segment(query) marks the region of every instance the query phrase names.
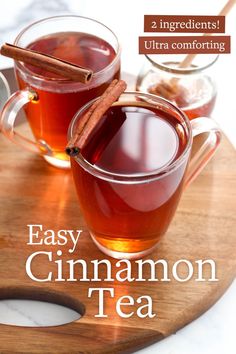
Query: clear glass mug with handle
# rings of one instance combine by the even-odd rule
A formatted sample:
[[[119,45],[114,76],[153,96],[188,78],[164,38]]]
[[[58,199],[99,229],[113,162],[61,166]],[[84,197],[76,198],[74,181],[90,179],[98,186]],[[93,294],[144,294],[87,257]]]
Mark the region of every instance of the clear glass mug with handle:
[[[118,101],[113,104],[110,115],[105,117],[103,125],[98,127],[98,133],[93,133],[92,138],[82,150],[79,155],[71,158],[71,165],[81,210],[93,240],[100,250],[106,254],[115,258],[136,259],[147,255],[154,249],[168,228],[174,215],[184,188],[193,181],[212,156],[220,142],[221,134],[217,124],[210,118],[200,118],[190,121],[183,111],[169,101],[154,95],[137,92],[126,92],[121,95]],[[68,141],[75,135],[78,120],[84,115],[94,101],[92,101],[82,108],[74,117],[68,131]],[[204,133],[208,133],[208,137],[201,142],[195,153],[191,155],[193,140]],[[114,132],[109,128],[113,118],[114,125]],[[176,156],[175,140],[180,148]],[[169,162],[160,161],[165,154]]]
[[[40,154],[51,164],[57,167],[64,168],[70,168],[69,158],[64,152],[67,140],[67,130],[71,120],[79,108],[92,99],[101,95],[112,80],[120,76],[120,46],[116,35],[105,25],[93,19],[77,16],[67,15],[69,16],[58,16],[44,19],[34,23],[22,31],[13,43],[21,47],[33,49],[68,61],[92,69],[94,73],[92,80],[87,84],[73,81],[45,72],[40,69],[15,61],[15,71],[20,90],[13,94],[4,106],[1,116],[1,130],[6,137],[27,149]],[[14,129],[19,110],[24,107],[27,119],[35,139],[35,141],[21,135]],[[85,62],[79,63],[75,61],[79,59]]]

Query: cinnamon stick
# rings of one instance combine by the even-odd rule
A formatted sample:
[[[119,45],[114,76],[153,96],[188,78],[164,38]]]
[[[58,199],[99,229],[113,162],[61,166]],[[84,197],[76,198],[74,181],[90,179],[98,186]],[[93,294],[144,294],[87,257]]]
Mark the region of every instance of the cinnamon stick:
[[[91,106],[85,114],[80,119],[75,133],[69,142],[66,148],[66,153],[71,156],[75,156],[79,154],[80,150],[85,146],[90,135],[102,118],[104,114],[111,106],[120,96],[125,90],[127,86],[124,80],[113,80],[101,97],[96,100]]]
[[[32,50],[19,47],[11,44],[5,43],[0,49],[0,53],[4,56],[10,57],[11,58],[34,66],[39,67],[45,70],[62,76],[72,80],[87,84],[92,79],[93,71],[87,68],[73,64],[64,60],[57,58],[47,54],[42,53]]]
[[[101,96],[92,104],[86,113],[81,118],[79,124],[75,133],[73,137],[71,138],[70,143],[72,145],[74,145],[78,139],[80,135],[86,124],[87,124],[90,117],[93,112],[97,107],[101,100],[106,97],[106,96],[115,86],[118,82],[118,80],[116,79],[111,82],[111,83]]]

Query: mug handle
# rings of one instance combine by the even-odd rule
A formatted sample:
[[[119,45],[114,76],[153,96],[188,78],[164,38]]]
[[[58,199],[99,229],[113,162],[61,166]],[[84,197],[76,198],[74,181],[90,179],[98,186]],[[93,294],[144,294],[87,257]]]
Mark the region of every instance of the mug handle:
[[[25,137],[14,130],[15,125],[17,117],[19,112],[22,107],[30,102],[36,105],[38,100],[39,100],[38,95],[35,91],[26,89],[24,90],[17,91],[13,94],[12,94],[4,106],[1,113],[0,125],[0,129],[5,136],[16,144],[20,145],[26,149],[41,155],[45,155],[52,156],[52,151],[45,141],[42,140],[36,141],[31,140]]]
[[[221,140],[221,132],[217,124],[214,120],[210,118],[200,117],[201,118],[196,118],[190,121],[192,129],[193,139],[198,136],[204,133],[208,133],[207,137],[200,146],[191,158],[189,163],[185,180],[185,187],[187,187],[199,174],[214,154]]]

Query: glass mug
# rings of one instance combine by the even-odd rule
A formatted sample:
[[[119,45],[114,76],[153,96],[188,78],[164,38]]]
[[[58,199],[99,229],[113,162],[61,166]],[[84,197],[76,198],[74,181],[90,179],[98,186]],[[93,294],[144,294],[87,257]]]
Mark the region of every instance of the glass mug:
[[[207,118],[200,118],[190,121],[184,113],[170,102],[154,95],[136,92],[128,92],[123,94],[107,113],[102,124],[92,135],[91,139],[82,150],[78,156],[71,158],[72,171],[81,210],[93,240],[100,250],[110,256],[120,259],[124,258],[133,259],[142,257],[152,252],[166,231],[174,215],[184,187],[188,185],[199,173],[214,153],[220,141],[221,134],[215,122]],[[80,109],[73,119],[68,131],[68,140],[75,134],[77,122],[95,100]],[[194,156],[190,158],[193,137],[203,133],[210,133]]]
[[[67,132],[69,124],[75,113],[86,103],[96,97],[100,96],[114,78],[120,78],[120,46],[117,38],[111,30],[100,22],[84,17],[67,15],[48,18],[34,23],[22,31],[15,40],[14,44],[58,57],[65,60],[90,68],[94,71],[93,79],[87,84],[72,81],[44,71],[38,68],[15,61],[15,71],[20,90],[13,94],[3,108],[1,119],[1,130],[9,139],[22,145],[26,148],[42,155],[46,161],[57,167],[66,168],[70,167],[69,157],[64,153],[67,140]],[[14,127],[18,112],[23,106],[31,129],[36,141],[32,141],[16,132]]]
[[[187,115],[190,120],[197,117],[205,116],[209,116],[213,110],[215,104],[217,91],[216,89],[216,85],[213,79],[214,73],[213,71],[214,65],[218,58],[218,55],[197,55],[191,64],[186,68],[181,68],[179,65],[186,55],[175,55],[173,60],[173,54],[169,55],[145,55],[145,61],[141,69],[137,79],[136,88],[138,91],[156,94],[171,101],[181,109]]]

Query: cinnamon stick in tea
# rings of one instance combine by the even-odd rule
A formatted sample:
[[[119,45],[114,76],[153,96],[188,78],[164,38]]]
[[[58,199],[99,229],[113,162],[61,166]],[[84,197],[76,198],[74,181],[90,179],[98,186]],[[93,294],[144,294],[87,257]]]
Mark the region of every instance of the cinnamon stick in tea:
[[[85,114],[81,118],[78,123],[78,125],[75,133],[69,142],[66,148],[66,153],[71,156],[75,156],[79,154],[80,150],[84,147],[90,135],[102,118],[104,114],[111,106],[120,96],[125,90],[127,86],[126,82],[122,80],[113,80],[106,90],[91,106]]]
[[[93,71],[91,70],[60,59],[47,54],[41,53],[33,50],[22,48],[11,44],[5,43],[0,49],[0,53],[4,56],[10,57],[11,58],[34,66],[39,67],[45,70],[62,76],[72,80],[87,84],[92,79]]]
[[[70,143],[72,145],[74,145],[78,139],[79,137],[79,136],[87,123],[89,118],[98,105],[102,99],[106,97],[106,96],[115,86],[118,82],[117,78],[116,80],[115,78],[104,92],[91,106],[88,110],[86,114],[83,115],[80,120],[79,124],[75,133],[73,137],[71,138]]]

